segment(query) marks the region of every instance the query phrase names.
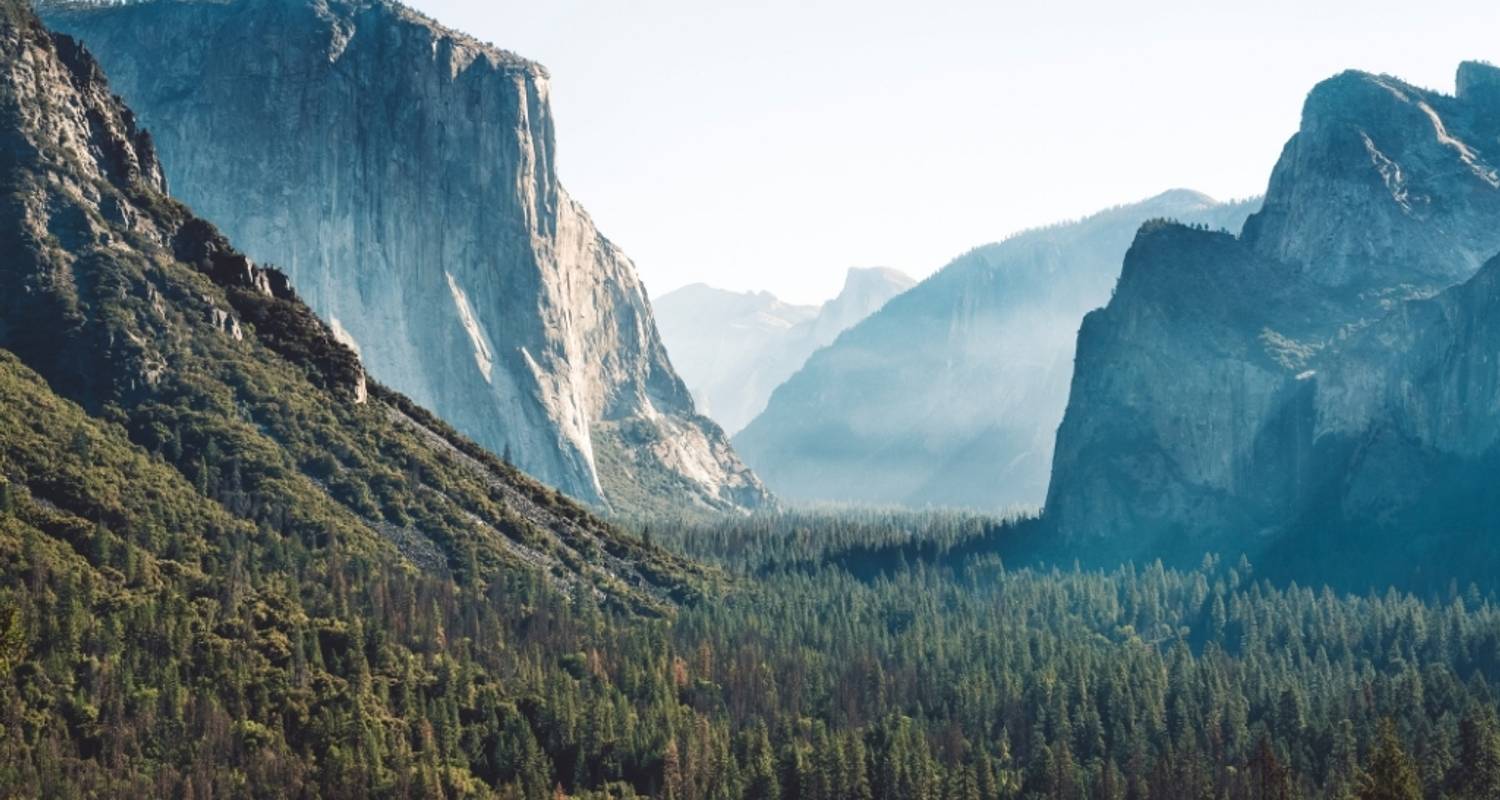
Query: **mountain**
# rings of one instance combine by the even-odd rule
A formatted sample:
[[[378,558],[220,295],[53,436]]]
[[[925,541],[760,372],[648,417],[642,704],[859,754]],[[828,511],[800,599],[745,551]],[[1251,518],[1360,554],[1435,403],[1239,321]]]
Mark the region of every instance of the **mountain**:
[[[547,72],[540,66],[462,35],[387,0],[192,1],[116,4],[45,2],[41,10],[49,25],[79,37],[96,54],[161,150],[174,194],[219,225],[249,256],[285,267],[300,293],[378,377],[495,453],[508,453],[519,467],[577,498],[627,511],[691,506],[721,510],[758,507],[770,501],[762,485],[734,454],[721,430],[697,412],[657,335],[646,293],[629,259],[601,233],[558,182]]]
[[[1060,537],[1135,551],[1168,551],[1181,542],[1257,550],[1294,531],[1309,541],[1341,531],[1364,533],[1344,555],[1371,551],[1385,522],[1404,521],[1410,538],[1443,518],[1408,514],[1443,497],[1450,510],[1475,504],[1479,472],[1455,483],[1455,463],[1479,470],[1489,443],[1485,388],[1494,378],[1485,325],[1491,275],[1478,269],[1500,246],[1500,73],[1488,65],[1464,63],[1454,97],[1420,89],[1390,77],[1349,72],[1323,82],[1307,97],[1301,125],[1273,171],[1263,209],[1248,220],[1239,238],[1163,224],[1143,228],[1126,258],[1118,289],[1107,307],[1088,316],[1079,334],[1077,365],[1066,416],[1060,432],[1046,515]]]
[[[734,439],[737,448],[774,491],[787,500],[996,508],[1040,504],[1045,496],[1054,433],[1066,404],[1076,330],[1085,312],[1107,302],[1135,230],[1147,219],[1170,217],[1196,224],[1237,229],[1255,205],[1247,202],[1221,204],[1195,192],[1177,190],[1068,223],[1028,232],[971,251],[891,302],[814,356],[773,394],[765,411]]]
[[[9,796],[232,796],[254,785],[285,796],[474,795],[473,787],[527,780],[550,793],[545,764],[519,760],[538,748],[518,704],[542,691],[541,667],[593,647],[627,647],[621,640],[698,590],[705,572],[615,529],[471,443],[402,396],[368,381],[358,360],[298,297],[283,274],[240,255],[217,230],[168,195],[151,137],[111,93],[96,62],[75,40],[47,32],[22,0],[0,0],[0,322],[0,726],[0,793]],[[420,748],[433,752],[432,719],[499,760],[417,769]],[[568,690],[579,708],[625,702],[617,685],[593,682]],[[606,634],[600,613],[618,621]]]
[[[660,332],[675,365],[683,376],[700,407],[733,436],[758,414],[775,388],[797,371],[814,351],[833,342],[838,335],[883,306],[891,298],[911,287],[915,282],[901,272],[886,268],[850,268],[840,294],[818,307],[787,304],[768,293],[733,292],[695,283],[662,296],[653,301]]]
[[[644,605],[661,593],[632,563],[608,555],[639,555],[642,569],[662,570],[672,563],[637,547],[560,496],[484,451],[408,399],[368,380],[358,357],[301,301],[285,274],[239,253],[219,231],[168,194],[152,138],[111,92],[97,63],[75,39],[48,33],[22,5],[6,17],[0,109],[0,247],[8,255],[0,272],[0,348],[7,352],[6,371],[16,395],[80,424],[98,429],[135,460],[177,471],[175,490],[187,486],[243,519],[324,547],[334,543],[414,561],[436,574],[547,565],[563,582],[598,581],[601,596]],[[7,437],[14,459],[39,459],[39,478],[13,481],[50,506],[70,510],[49,492],[83,491],[46,468],[47,451],[29,453]],[[12,421],[46,440],[60,435],[43,422],[18,413]],[[104,507],[118,498],[81,493],[73,502]]]

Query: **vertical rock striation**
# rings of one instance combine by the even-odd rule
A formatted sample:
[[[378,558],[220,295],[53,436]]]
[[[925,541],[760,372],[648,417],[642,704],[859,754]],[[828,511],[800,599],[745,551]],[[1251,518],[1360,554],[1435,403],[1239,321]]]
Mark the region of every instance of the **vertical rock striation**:
[[[44,3],[48,23],[85,41],[156,138],[174,193],[219,224],[250,256],[284,266],[303,296],[377,376],[529,472],[579,498],[622,507],[747,508],[769,502],[767,491],[734,454],[718,426],[697,414],[658,337],[646,295],[629,259],[599,232],[557,181],[547,74],[540,66],[439,26],[411,10],[383,0],[208,0],[125,4]]]

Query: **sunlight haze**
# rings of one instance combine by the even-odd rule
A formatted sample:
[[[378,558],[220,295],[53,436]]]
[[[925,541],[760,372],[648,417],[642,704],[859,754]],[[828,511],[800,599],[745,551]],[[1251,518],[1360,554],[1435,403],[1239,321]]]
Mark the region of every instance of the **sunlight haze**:
[[[1500,6],[1490,0],[1216,3],[1157,0],[1150,2],[795,2],[784,0],[735,5],[671,0],[619,3],[568,0],[540,3],[416,0],[415,5],[438,20],[544,64],[551,71],[561,178],[603,231],[631,255],[653,296],[698,280],[731,289],[766,289],[796,302],[819,302],[836,292],[848,266],[893,266],[921,279],[959,253],[1025,228],[1070,218],[1176,187],[1194,188],[1224,200],[1260,193],[1284,141],[1296,129],[1302,98],[1316,82],[1348,67],[1393,74],[1413,83],[1450,92],[1459,59],[1499,59]]]

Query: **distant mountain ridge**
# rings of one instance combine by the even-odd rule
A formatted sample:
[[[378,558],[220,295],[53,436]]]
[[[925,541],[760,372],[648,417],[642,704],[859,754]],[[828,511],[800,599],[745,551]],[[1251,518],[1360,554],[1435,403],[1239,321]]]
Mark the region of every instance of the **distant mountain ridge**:
[[[1237,229],[1256,204],[1252,201],[1221,204],[1197,192],[1175,190],[1141,202],[1112,209],[1084,219],[1017,234],[1004,241],[974,249],[886,305],[812,358],[774,393],[765,411],[734,438],[738,450],[776,492],[787,500],[916,506],[958,506],[985,509],[1040,505],[1045,496],[1054,434],[1066,403],[1076,329],[1085,312],[1107,302],[1134,231],[1149,218],[1170,217],[1211,227]]]
[[[1059,537],[1090,549],[1117,549],[1125,555],[1275,547],[1331,568],[1361,570],[1372,583],[1447,572],[1456,552],[1468,566],[1496,521],[1487,501],[1495,457],[1493,388],[1499,380],[1491,318],[1496,313],[1493,266],[1480,270],[1500,249],[1500,69],[1470,61],[1462,65],[1452,97],[1384,77],[1349,71],[1319,84],[1307,97],[1300,130],[1288,143],[1272,175],[1263,210],[1250,218],[1239,238],[1163,225],[1143,229],[1132,246],[1115,297],[1083,322],[1068,411],[1060,432],[1045,516]]]
[[[849,268],[840,294],[820,306],[786,304],[767,292],[733,292],[698,283],[668,293],[653,300],[661,335],[674,362],[701,407],[732,435],[760,413],[774,388],[796,372],[816,350],[831,343],[844,331],[880,308],[888,301],[916,283],[897,269],[878,268]]]
[[[627,512],[666,509],[745,510],[771,502],[762,484],[736,457],[722,431],[698,412],[660,342],[646,294],[631,261],[601,233],[558,182],[547,72],[539,65],[442,27],[397,3],[376,0],[84,3],[63,1],[39,5],[48,23],[85,41],[154,135],[176,194],[217,224],[253,258],[283,265],[309,303],[361,357],[373,375],[409,395],[488,448],[572,496]]]

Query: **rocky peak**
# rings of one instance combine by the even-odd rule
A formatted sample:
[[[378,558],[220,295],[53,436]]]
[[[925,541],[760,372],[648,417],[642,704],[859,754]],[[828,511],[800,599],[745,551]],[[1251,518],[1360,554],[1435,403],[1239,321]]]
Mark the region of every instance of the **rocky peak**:
[[[1355,293],[1379,293],[1393,286],[1408,286],[1414,291],[1434,291],[1468,277],[1500,244],[1500,232],[1486,222],[1500,207],[1500,161],[1491,153],[1495,121],[1475,104],[1477,77],[1464,80],[1468,87],[1456,97],[1431,92],[1391,78],[1351,70],[1317,84],[1305,101],[1301,129],[1288,143],[1272,175],[1262,211],[1245,224],[1244,238],[1264,255],[1300,266],[1314,282]]]
[[[1456,97],[1463,102],[1491,109],[1500,108],[1500,68],[1487,62],[1477,61],[1466,61],[1459,65],[1456,81]]]
[[[826,346],[845,330],[879,310],[886,302],[915,285],[915,281],[898,270],[882,267],[853,267],[847,270],[844,284],[838,295],[826,303],[812,322],[811,336],[817,347]]]
[[[846,272],[845,280],[840,295],[845,295],[858,292],[867,292],[873,289],[889,286],[911,286],[916,282],[899,270],[887,267],[850,267]]]

